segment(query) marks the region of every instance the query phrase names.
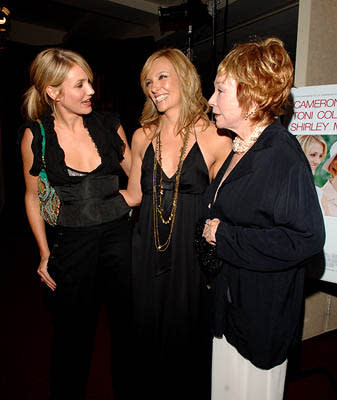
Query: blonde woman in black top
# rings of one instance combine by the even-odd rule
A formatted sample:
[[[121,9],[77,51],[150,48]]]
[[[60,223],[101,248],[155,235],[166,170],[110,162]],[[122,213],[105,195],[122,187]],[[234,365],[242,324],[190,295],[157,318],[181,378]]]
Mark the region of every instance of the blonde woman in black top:
[[[112,360],[112,376],[116,399],[128,398],[125,392],[125,366],[129,362],[127,353],[122,353],[130,328],[130,231],[128,219],[129,208],[119,193],[118,177],[123,169],[128,175],[131,163],[131,155],[124,132],[117,115],[95,113],[92,109],[92,98],[94,91],[92,86],[93,74],[86,61],[77,53],[67,50],[52,48],[40,52],[33,62],[30,71],[32,85],[26,93],[24,105],[28,117],[21,143],[26,189],[25,200],[28,219],[39,248],[41,259],[37,272],[49,290],[50,304],[54,331],[51,355],[50,384],[50,400],[84,399],[89,370],[99,308],[101,303],[105,303],[110,327]],[[45,223],[40,213],[40,205],[38,193],[38,176],[42,167],[42,137],[38,118],[45,129],[45,159],[47,176],[60,199],[60,208],[53,211],[58,215],[54,231],[56,239],[51,249],[47,240]]]

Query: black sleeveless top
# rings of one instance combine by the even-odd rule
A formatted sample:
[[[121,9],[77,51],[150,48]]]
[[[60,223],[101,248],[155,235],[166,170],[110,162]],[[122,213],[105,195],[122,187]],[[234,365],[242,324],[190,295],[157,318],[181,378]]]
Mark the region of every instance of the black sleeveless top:
[[[55,189],[61,200],[60,213],[56,224],[69,227],[78,227],[91,226],[112,221],[128,213],[130,209],[119,192],[119,177],[121,170],[120,163],[123,159],[125,145],[117,132],[120,122],[117,114],[93,112],[83,116],[84,125],[88,130],[90,136],[94,143],[101,158],[101,164],[94,170],[86,174],[70,174],[65,162],[64,150],[60,147],[54,127],[54,117],[49,114],[40,119],[45,129],[46,141],[45,155],[47,176],[51,184]],[[38,176],[42,167],[42,137],[39,125],[36,121],[28,121],[20,132],[23,132],[26,127],[30,128],[33,134],[32,149],[34,156],[33,164],[30,170],[31,175]]]
[[[141,184],[143,195],[138,222],[135,228],[133,238],[134,274],[137,285],[135,292],[137,299],[137,318],[148,324],[155,314],[160,321],[164,317],[165,311],[158,304],[167,304],[169,314],[174,311],[179,317],[167,321],[170,326],[176,323],[183,324],[184,319],[188,323],[193,314],[191,307],[195,300],[195,307],[199,307],[200,285],[201,275],[193,245],[195,226],[202,213],[202,196],[209,184],[209,178],[208,169],[198,144],[196,141],[186,157],[183,163],[179,188],[178,201],[171,243],[168,249],[162,253],[157,251],[154,242],[153,199],[153,170],[155,153],[151,142],[145,152],[142,164]],[[162,170],[163,208],[167,219],[167,212],[170,207],[175,187],[175,174],[169,178]],[[158,219],[158,225],[159,235],[162,243],[168,238],[169,228]],[[161,286],[165,280],[172,290],[155,291],[156,279]],[[152,310],[159,307],[158,314]],[[149,315],[144,315],[149,308]],[[186,299],[186,305],[181,299]],[[171,284],[176,287],[173,291]],[[157,169],[161,169],[159,162]],[[165,335],[169,333],[166,329]],[[159,299],[162,295],[164,299]],[[160,322],[159,326],[163,326]]]

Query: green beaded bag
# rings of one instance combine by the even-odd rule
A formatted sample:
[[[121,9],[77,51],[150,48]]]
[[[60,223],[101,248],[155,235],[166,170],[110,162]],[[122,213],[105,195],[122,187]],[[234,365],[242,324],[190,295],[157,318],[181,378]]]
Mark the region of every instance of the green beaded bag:
[[[45,158],[45,146],[46,142],[45,135],[45,131],[43,126],[40,120],[38,118],[37,122],[39,123],[42,137],[42,168],[39,175],[38,180],[38,194],[40,202],[40,211],[43,218],[48,224],[54,226],[56,225],[60,209],[60,201],[59,197],[57,193],[50,183],[47,176]]]

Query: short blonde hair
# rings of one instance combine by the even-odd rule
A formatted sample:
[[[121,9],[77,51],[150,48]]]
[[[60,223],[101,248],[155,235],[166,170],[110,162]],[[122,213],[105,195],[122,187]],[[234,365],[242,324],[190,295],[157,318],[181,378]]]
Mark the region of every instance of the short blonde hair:
[[[249,117],[252,122],[260,122],[272,123],[275,118],[285,113],[285,109],[289,104],[289,97],[291,88],[293,85],[293,66],[291,60],[280,39],[272,37],[264,40],[258,40],[237,45],[233,49],[218,66],[218,75],[224,75],[229,76],[237,82],[237,95],[238,101],[245,114],[248,114],[252,109],[256,104],[255,112]]]
[[[308,157],[310,153],[310,149],[313,144],[319,143],[322,145],[323,149],[322,160],[326,157],[327,153],[327,144],[321,135],[298,135],[296,136],[306,156]]]
[[[144,65],[140,75],[140,82],[146,99],[140,120],[141,125],[145,128],[149,128],[154,124],[159,132],[160,128],[160,114],[154,104],[149,95],[145,82],[147,76],[154,61],[162,57],[164,57],[171,62],[177,74],[180,86],[181,102],[181,110],[178,123],[177,130],[180,135],[186,129],[188,129],[200,119],[204,121],[206,127],[210,124],[207,114],[209,107],[207,101],[202,95],[200,79],[195,67],[185,55],[179,49],[173,48],[167,48],[155,52],[148,58]]]
[[[34,120],[39,118],[50,108],[54,111],[54,101],[48,95],[46,91],[47,87],[50,86],[57,88],[63,83],[70,69],[76,64],[81,67],[88,76],[90,81],[93,82],[93,72],[88,64],[81,55],[75,52],[58,48],[49,48],[39,53],[31,64],[30,73],[31,86],[27,91],[24,96],[23,108],[28,118]]]

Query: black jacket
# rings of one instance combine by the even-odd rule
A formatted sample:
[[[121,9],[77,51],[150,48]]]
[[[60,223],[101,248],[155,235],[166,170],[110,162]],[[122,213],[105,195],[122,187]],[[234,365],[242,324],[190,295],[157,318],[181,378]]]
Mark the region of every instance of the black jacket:
[[[277,120],[263,132],[256,143],[239,162],[223,183],[218,193],[215,204],[210,206],[217,188],[233,154],[229,156],[205,195],[205,215],[211,218],[217,218],[221,220],[216,234],[217,254],[225,262],[221,272],[212,282],[214,335],[220,337],[223,333],[229,342],[246,358],[259,368],[269,369],[283,362],[287,357],[289,350],[300,337],[301,323],[300,319],[303,302],[304,271],[307,264],[311,262],[310,258],[322,250],[325,236],[323,219],[309,164],[296,139]]]

